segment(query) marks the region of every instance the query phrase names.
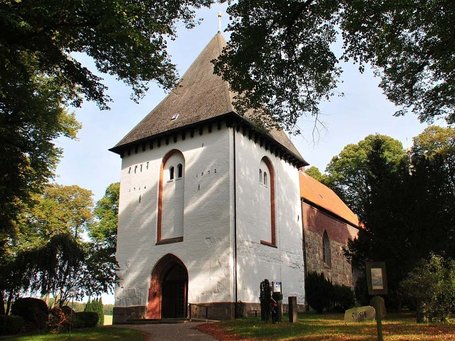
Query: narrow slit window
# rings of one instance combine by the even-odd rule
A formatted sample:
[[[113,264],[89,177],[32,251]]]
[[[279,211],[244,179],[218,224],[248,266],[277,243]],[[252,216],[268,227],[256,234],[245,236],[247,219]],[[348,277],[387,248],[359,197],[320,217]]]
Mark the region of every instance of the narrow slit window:
[[[262,171],[263,170],[259,169],[259,182],[262,183]]]
[[[177,167],[177,176],[178,178],[182,178],[183,174],[183,166],[182,164],[178,164]]]
[[[174,168],[172,165],[169,169],[169,179],[172,180],[174,179]]]
[[[263,174],[263,183],[266,187],[267,185],[267,174],[265,171]]]

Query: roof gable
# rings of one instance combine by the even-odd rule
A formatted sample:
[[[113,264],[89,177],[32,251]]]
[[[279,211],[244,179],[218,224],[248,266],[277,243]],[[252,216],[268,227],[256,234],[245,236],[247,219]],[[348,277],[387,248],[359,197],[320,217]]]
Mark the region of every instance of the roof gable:
[[[178,130],[188,126],[219,118],[228,114],[232,115],[254,128],[259,132],[280,145],[297,160],[300,166],[307,164],[284,131],[275,129],[265,130],[257,125],[252,121],[235,113],[232,103],[233,94],[230,90],[229,84],[219,76],[214,74],[214,67],[211,61],[219,56],[226,43],[221,33],[217,33],[194,61],[173,90],[140,122],[118,143],[110,150],[119,153],[126,147],[136,143],[145,141],[155,136]]]

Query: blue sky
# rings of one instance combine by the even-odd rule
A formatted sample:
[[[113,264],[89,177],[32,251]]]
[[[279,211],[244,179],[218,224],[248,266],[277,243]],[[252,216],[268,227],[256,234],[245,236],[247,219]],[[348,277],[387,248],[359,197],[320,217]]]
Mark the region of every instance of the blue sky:
[[[291,136],[292,140],[303,156],[310,164],[324,170],[328,162],[349,143],[356,143],[370,134],[379,133],[391,136],[401,141],[408,148],[412,143],[412,138],[421,132],[427,125],[420,123],[414,115],[410,114],[404,117],[393,117],[396,107],[387,100],[378,87],[379,81],[368,68],[362,75],[354,64],[344,63],[342,82],[337,90],[344,97],[333,97],[331,101],[322,104],[321,109],[322,113],[320,119],[324,125],[318,125],[316,134],[313,134],[314,118],[304,117],[299,120],[298,125],[303,133],[299,136]],[[104,82],[110,87],[108,92],[113,100],[110,111],[100,111],[94,103],[85,103],[81,108],[75,109],[76,116],[83,126],[78,135],[78,140],[60,139],[56,143],[65,151],[57,170],[56,182],[67,185],[75,184],[93,191],[95,200],[101,199],[108,184],[119,181],[121,160],[119,156],[107,150],[113,146],[147,114],[153,109],[167,93],[153,84],[148,93],[138,104],[130,100],[131,90],[113,77],[104,74]],[[226,4],[217,4],[210,8],[197,11],[198,17],[203,18],[202,23],[192,30],[179,29],[177,40],[169,42],[169,50],[181,76],[217,31],[218,27],[217,11],[223,12],[222,26],[224,30],[227,24]],[[80,57],[87,66],[91,63],[89,59]]]

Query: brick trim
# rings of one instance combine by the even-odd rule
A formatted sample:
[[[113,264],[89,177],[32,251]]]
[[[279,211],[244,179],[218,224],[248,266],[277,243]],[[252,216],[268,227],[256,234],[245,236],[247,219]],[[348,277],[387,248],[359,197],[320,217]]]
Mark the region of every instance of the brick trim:
[[[271,241],[268,242],[266,241],[261,240],[261,244],[276,247],[276,235],[275,212],[275,176],[274,169],[271,162],[268,157],[263,157],[262,160],[266,165],[268,169],[270,178],[270,197],[271,231]]]
[[[166,244],[178,241],[173,241],[165,243],[161,243],[162,241],[162,225],[163,203],[163,191],[164,171],[164,167],[166,163],[172,155],[178,153],[182,154],[184,160],[183,154],[178,149],[173,149],[166,153],[162,160],[160,167],[159,183],[158,190],[158,194],[157,217],[157,240],[156,244]],[[183,241],[183,237],[176,237],[182,239]],[[172,239],[177,239],[175,238],[169,238]]]

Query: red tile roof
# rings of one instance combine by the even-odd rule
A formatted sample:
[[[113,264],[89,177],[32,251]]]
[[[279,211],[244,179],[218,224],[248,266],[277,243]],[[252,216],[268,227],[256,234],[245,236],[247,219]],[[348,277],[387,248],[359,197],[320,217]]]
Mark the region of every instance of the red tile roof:
[[[315,205],[324,209],[348,222],[352,225],[358,227],[360,226],[359,219],[337,195],[335,192],[315,179],[305,173],[306,172],[300,171],[300,194],[301,198]]]

